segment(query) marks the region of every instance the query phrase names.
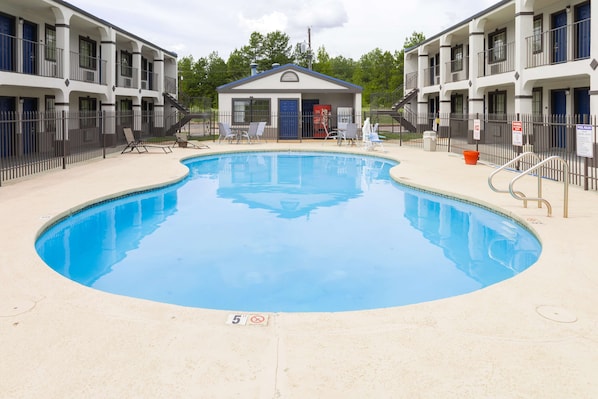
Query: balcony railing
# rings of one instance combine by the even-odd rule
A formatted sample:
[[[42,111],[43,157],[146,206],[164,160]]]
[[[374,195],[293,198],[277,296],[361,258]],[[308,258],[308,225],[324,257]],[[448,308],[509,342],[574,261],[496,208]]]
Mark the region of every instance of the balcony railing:
[[[74,52],[71,52],[70,67],[70,79],[74,81],[79,81],[98,84],[106,85],[106,74],[107,62],[96,57],[92,57]]]
[[[574,61],[582,59],[586,59],[590,57],[590,48],[591,20],[587,19],[573,24],[557,28],[543,33],[530,36],[526,38],[527,58],[527,67],[531,68]]]
[[[417,81],[418,77],[418,73],[416,72],[410,72],[412,73],[407,73],[405,77],[405,81],[404,86],[405,84],[405,90],[408,91],[414,89],[418,87],[418,83]]]
[[[117,87],[130,88],[139,88],[137,76],[137,68],[132,67],[118,63],[117,66]]]
[[[439,85],[440,83],[440,69],[438,65],[432,67],[424,69],[424,78],[425,76],[424,86],[428,86]]]
[[[157,82],[158,76],[158,74],[156,73],[151,72],[147,70],[142,70],[141,77],[141,89],[146,90],[157,90],[155,82]]]
[[[21,39],[4,34],[0,34],[0,71],[5,71],[40,76],[62,78],[64,77],[64,70],[62,62],[63,56],[63,50],[58,48],[31,41]]]
[[[164,88],[165,92],[172,94],[176,94],[177,90],[177,82],[176,78],[169,77],[165,77],[164,80]]]
[[[469,78],[469,57],[464,57],[466,58],[451,61],[446,63],[447,76],[446,83],[455,82],[466,80]]]
[[[478,53],[478,77],[490,76],[514,71],[515,67],[515,43],[511,42],[504,45],[494,47],[483,52]]]

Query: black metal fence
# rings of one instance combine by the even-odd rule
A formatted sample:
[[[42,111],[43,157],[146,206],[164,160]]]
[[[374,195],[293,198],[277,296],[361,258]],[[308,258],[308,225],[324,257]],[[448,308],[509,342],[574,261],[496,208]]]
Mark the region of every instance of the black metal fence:
[[[261,140],[270,141],[300,141],[325,138],[326,131],[350,121],[363,122],[368,116],[372,124],[379,123],[379,133],[387,136],[387,140],[400,146],[424,147],[423,131],[437,131],[435,150],[457,153],[467,150],[479,150],[481,161],[502,166],[523,152],[533,152],[544,158],[557,155],[569,164],[570,182],[590,190],[598,190],[598,117],[586,115],[503,115],[413,114],[410,122],[417,127],[418,133],[407,132],[392,116],[375,113],[354,114],[340,120],[334,114],[327,117],[325,130],[322,120],[311,114],[279,114],[254,112],[249,115],[213,113],[207,119],[193,120],[182,128],[194,136],[209,136],[215,141],[219,135],[218,122],[223,122],[240,129],[248,126],[251,121],[267,121],[267,126]],[[24,112],[0,112],[0,183],[56,168],[65,168],[70,164],[104,156],[108,153],[122,150],[126,142],[121,129],[131,127],[138,138],[160,137],[167,140],[175,138],[167,135],[168,128],[182,115],[174,114],[162,115],[154,111],[141,113],[127,112],[62,112],[56,113]],[[561,180],[563,176],[562,168],[556,163],[540,170],[543,176],[550,179]],[[513,121],[521,121],[520,145],[513,142]],[[584,146],[585,152],[593,150],[594,158],[578,156],[578,146]],[[578,144],[578,128],[585,127],[585,141]],[[523,161],[517,168],[524,171],[529,166]],[[474,132],[479,125],[479,140],[474,138]]]

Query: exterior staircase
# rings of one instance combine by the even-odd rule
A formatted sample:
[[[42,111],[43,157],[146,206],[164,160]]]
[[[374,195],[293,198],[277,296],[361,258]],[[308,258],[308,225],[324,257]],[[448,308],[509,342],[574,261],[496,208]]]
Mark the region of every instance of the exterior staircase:
[[[207,114],[199,113],[193,113],[186,107],[178,101],[175,97],[170,94],[165,92],[163,95],[165,100],[165,104],[168,104],[178,110],[179,114],[183,117],[178,118],[178,120],[170,125],[167,130],[165,134],[168,135],[174,135],[178,131],[179,131],[188,123],[195,118],[205,118]]]
[[[410,132],[417,132],[416,121],[416,117],[410,113],[403,109],[404,105],[416,96],[419,90],[416,87],[408,92],[398,101],[394,102],[390,109],[377,109],[371,112],[380,115],[389,115],[394,119],[405,129]],[[402,90],[402,87],[398,88]]]

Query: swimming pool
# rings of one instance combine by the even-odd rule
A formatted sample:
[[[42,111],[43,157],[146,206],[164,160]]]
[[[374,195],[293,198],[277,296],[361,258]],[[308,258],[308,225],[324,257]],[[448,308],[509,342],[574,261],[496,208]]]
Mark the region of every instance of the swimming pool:
[[[162,188],[105,202],[76,213],[45,231],[36,242],[36,249],[44,261],[57,272],[81,284],[108,292],[186,306],[243,311],[278,312],[347,311],[397,306],[433,300],[471,292],[514,276],[534,263],[542,251],[539,242],[528,230],[511,220],[474,205],[404,187],[392,181],[388,172],[397,162],[374,157],[345,154],[267,152],[214,155],[185,161],[191,172],[184,181]]]

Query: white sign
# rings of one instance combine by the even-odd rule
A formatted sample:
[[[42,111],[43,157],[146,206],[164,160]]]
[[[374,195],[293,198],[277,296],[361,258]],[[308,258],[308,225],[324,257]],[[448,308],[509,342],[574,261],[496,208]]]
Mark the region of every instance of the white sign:
[[[474,119],[473,124],[473,139],[476,140],[480,140],[481,138],[481,121],[478,119]]]
[[[247,322],[248,316],[244,314],[230,314],[227,319],[226,324],[233,325],[238,325],[245,326]]]
[[[577,154],[580,157],[593,158],[593,129],[591,125],[578,124],[576,127]]]
[[[512,121],[512,144],[516,146],[523,146],[523,135],[522,122],[520,121]]]

